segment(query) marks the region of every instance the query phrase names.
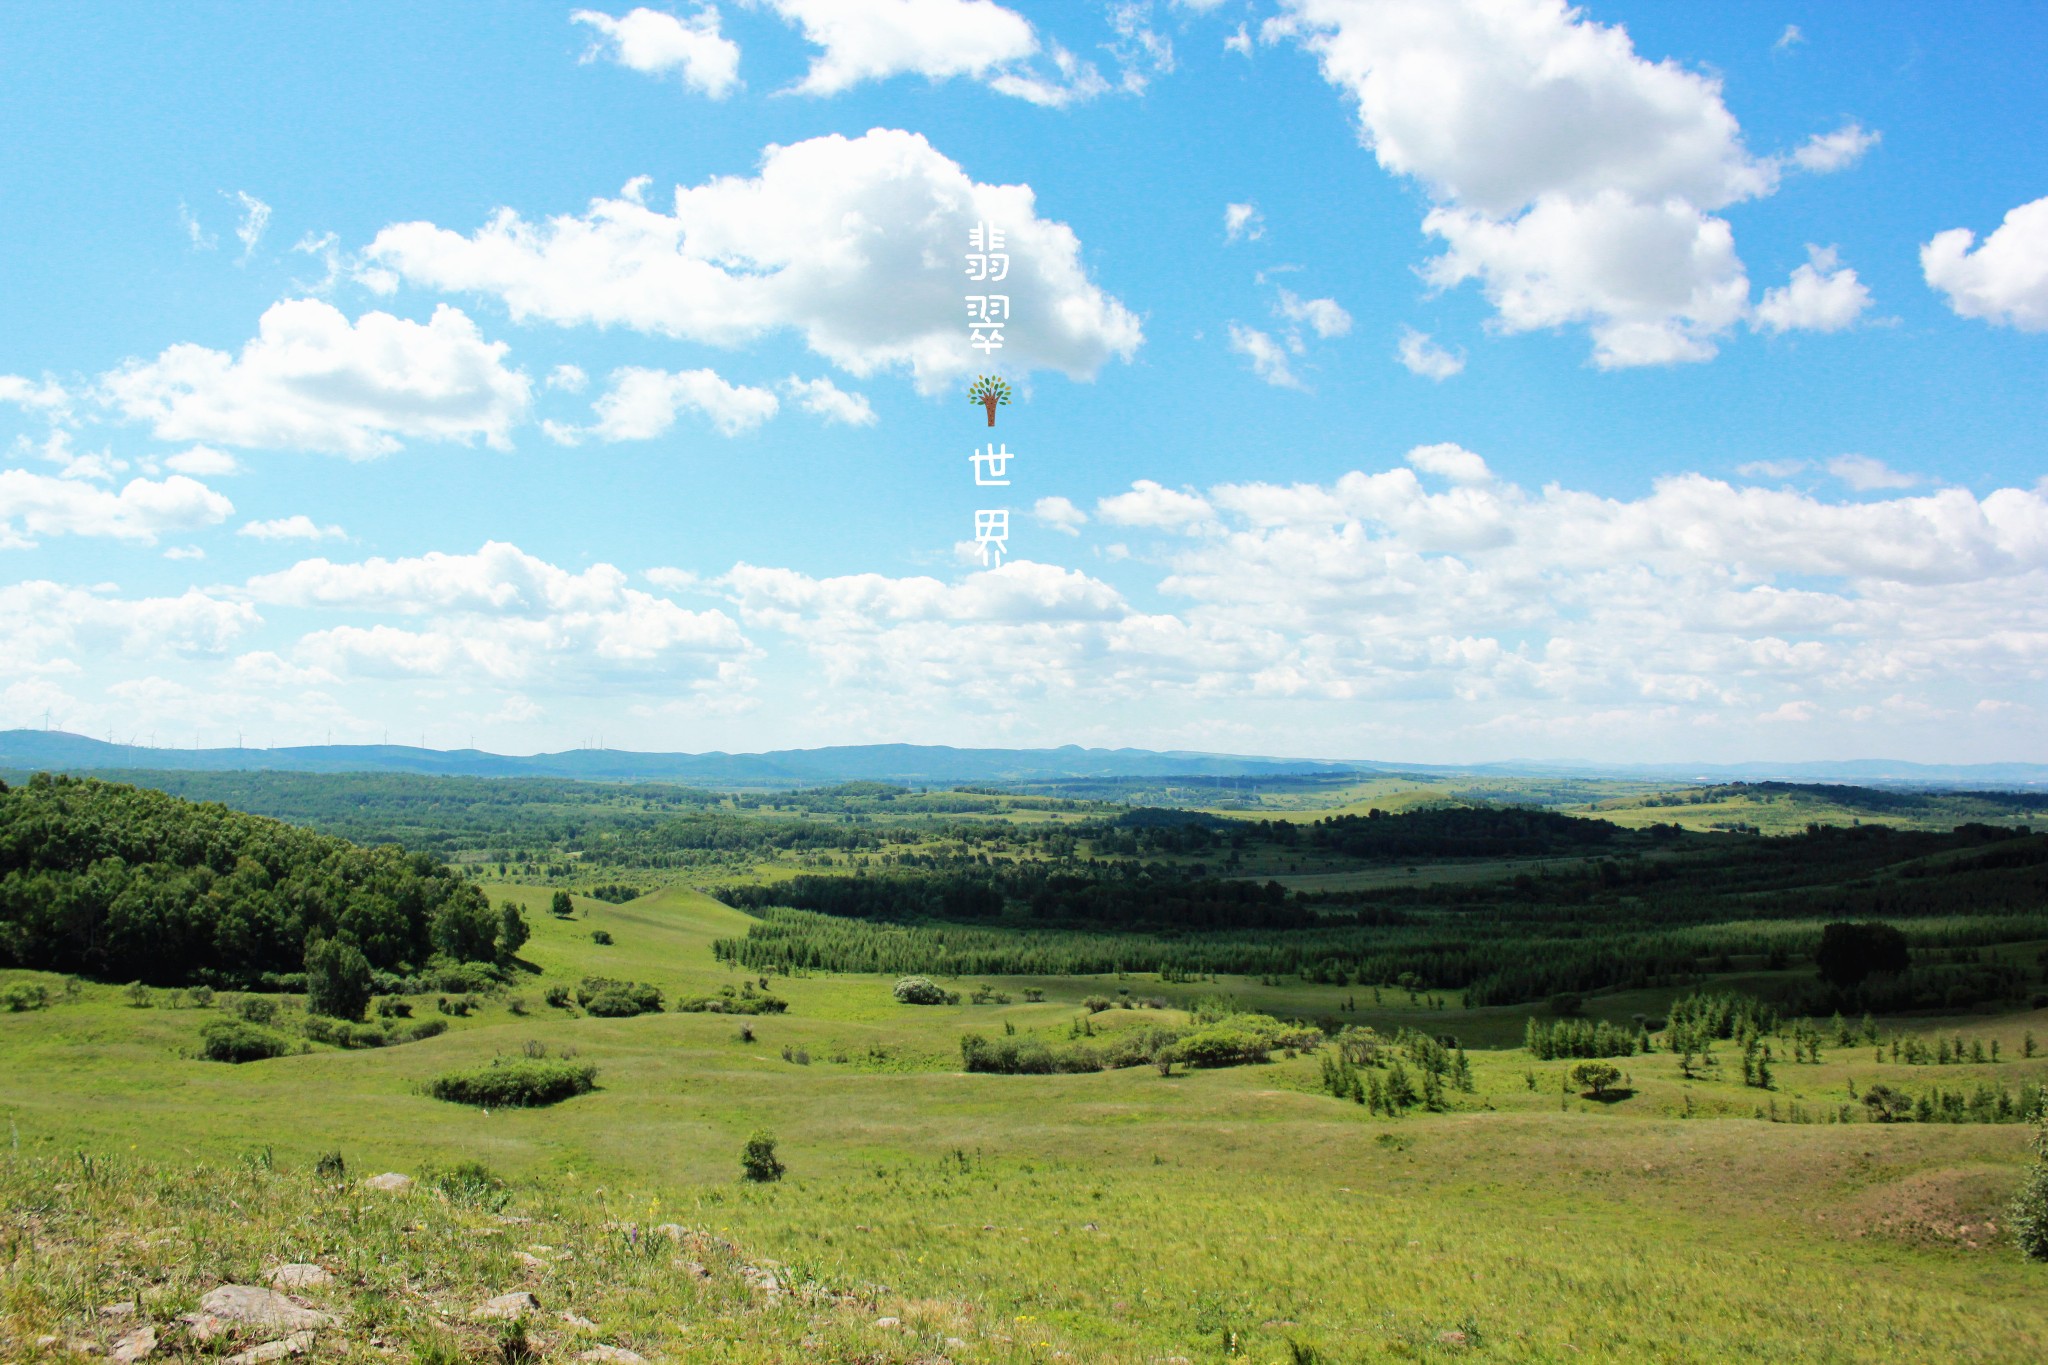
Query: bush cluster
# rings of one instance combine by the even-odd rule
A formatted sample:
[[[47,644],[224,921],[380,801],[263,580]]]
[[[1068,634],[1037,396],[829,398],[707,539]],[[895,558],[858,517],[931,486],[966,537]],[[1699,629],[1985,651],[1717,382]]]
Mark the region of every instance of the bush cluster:
[[[927,976],[909,976],[898,980],[893,989],[894,998],[901,1003],[925,1005],[957,1004],[960,998],[958,992],[948,992]]]
[[[445,1074],[430,1082],[427,1093],[440,1100],[484,1107],[532,1107],[550,1105],[594,1089],[596,1067],[557,1060],[518,1058],[495,1060],[487,1066]]]
[[[736,990],[730,986],[724,986],[717,995],[689,997],[678,1001],[676,1008],[678,1012],[700,1012],[751,1015],[778,1014],[785,1012],[789,1006],[787,1001],[771,994],[757,991],[750,981]]]
[[[597,1017],[630,1017],[646,1013],[660,1012],[663,1008],[663,992],[649,983],[622,981],[593,976],[584,978],[577,988],[576,999],[586,1012]]]
[[[267,1028],[235,1020],[223,1019],[210,1022],[201,1031],[201,1055],[208,1060],[230,1063],[241,1063],[277,1057],[294,1050],[291,1041],[283,1035]]]

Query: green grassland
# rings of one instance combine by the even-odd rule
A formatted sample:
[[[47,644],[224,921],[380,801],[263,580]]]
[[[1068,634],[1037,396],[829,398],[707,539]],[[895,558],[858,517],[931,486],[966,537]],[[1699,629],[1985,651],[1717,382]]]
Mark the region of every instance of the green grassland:
[[[2048,1041],[2048,1010],[1878,1021],[1884,1030],[2001,1041],[2001,1062],[1936,1068],[1877,1061],[1870,1046],[1827,1047],[1819,1064],[1780,1064],[1771,1092],[1744,1086],[1725,1055],[1717,1078],[1683,1079],[1670,1052],[1624,1058],[1627,1098],[1597,1104],[1561,1086],[1568,1063],[1535,1061],[1515,1046],[1530,1007],[1428,1009],[1400,992],[1231,978],[1186,984],[1148,975],[1000,980],[1012,1004],[900,1006],[887,978],[825,973],[771,979],[789,1013],[749,1018],[675,1012],[606,1020],[544,1005],[545,989],[596,974],[655,983],[673,1000],[740,982],[710,946],[747,928],[742,913],[678,888],[619,905],[577,897],[573,919],[549,916],[546,888],[491,885],[492,899],[523,902],[534,931],[514,984],[436,1039],[362,1052],[325,1048],[239,1067],[190,1059],[210,1009],[135,1006],[117,986],[87,985],[77,1000],[0,1016],[0,1104],[10,1125],[1,1170],[0,1355],[26,1359],[41,1333],[107,1338],[95,1306],[136,1296],[165,1322],[210,1285],[284,1260],[319,1259],[341,1275],[329,1298],[349,1325],[320,1339],[317,1359],[500,1359],[501,1343],[465,1317],[470,1302],[527,1287],[548,1315],[535,1340],[561,1360],[599,1339],[553,1317],[569,1306],[650,1360],[1262,1361],[1435,1359],[1668,1361],[2035,1360],[2048,1350],[2048,1268],[2022,1262],[1997,1226],[2023,1160],[2026,1125],[1838,1123],[1853,1088],[2008,1085],[2048,1078],[2048,1060],[2022,1057],[2028,1032]],[[1064,1040],[1087,995],[1124,991],[1185,1006],[1216,992],[1250,1007],[1314,1018],[1364,995],[1352,1022],[1455,1034],[1471,1050],[1475,1087],[1446,1113],[1384,1119],[1320,1091],[1316,1056],[1163,1077],[1150,1068],[1066,1077],[960,1073],[959,1036],[1015,1029]],[[546,1109],[483,1111],[428,1099],[424,1081],[534,1044],[598,1066],[598,1090]],[[481,1160],[512,1183],[503,1211],[416,1194],[379,1199],[308,1174],[317,1156],[338,1149],[355,1175]],[[700,1278],[620,1232],[669,1220],[734,1246]],[[736,1275],[739,1256],[858,1297],[762,1300]],[[763,1187],[737,1180],[741,1142],[762,1127],[778,1136],[788,1178]],[[1667,1007],[1670,990],[1593,995],[1588,1012],[1620,1022]],[[1101,1029],[1181,1016],[1172,1008],[1106,1011]],[[572,1254],[520,1261],[528,1241]],[[9,971],[5,986],[56,977]]]

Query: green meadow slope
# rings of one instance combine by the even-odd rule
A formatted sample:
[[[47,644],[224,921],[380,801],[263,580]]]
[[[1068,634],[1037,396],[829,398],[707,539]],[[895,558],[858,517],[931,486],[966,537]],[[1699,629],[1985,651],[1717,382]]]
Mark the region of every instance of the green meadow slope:
[[[669,889],[620,906],[577,898],[575,919],[550,917],[542,888],[488,887],[526,905],[534,931],[518,981],[436,1039],[362,1052],[326,1048],[237,1067],[192,1059],[203,1023],[223,1013],[89,984],[70,1002],[50,975],[0,972],[0,987],[43,983],[59,1002],[0,1016],[0,1104],[9,1122],[3,1331],[13,1359],[43,1334],[109,1336],[95,1306],[138,1294],[169,1320],[203,1289],[286,1259],[334,1262],[343,1327],[320,1338],[318,1358],[485,1357],[503,1345],[465,1316],[471,1298],[530,1288],[550,1316],[571,1305],[649,1360],[1162,1360],[1440,1359],[1673,1361],[2033,1360],[2048,1348],[2048,1269],[2021,1261],[1997,1226],[2025,1155],[2026,1125],[1828,1123],[1876,1080],[1911,1090],[2044,1080],[2048,1062],[2022,1057],[2029,1032],[2048,1040],[2048,1011],[1898,1022],[1916,1034],[2000,1041],[2001,1061],[1937,1068],[1876,1061],[1870,1047],[1826,1048],[1819,1064],[1780,1062],[1773,1091],[1745,1087],[1725,1055],[1717,1078],[1683,1079],[1670,1052],[1624,1058],[1627,1098],[1597,1104],[1562,1086],[1568,1062],[1538,1062],[1514,1046],[1528,1009],[1433,1010],[1391,991],[1361,1022],[1458,1034],[1471,1050],[1475,1087],[1447,1112],[1384,1119],[1320,1090],[1318,1057],[1165,1077],[1149,1068],[1065,1077],[960,1073],[959,1036],[1014,1029],[1064,1041],[1086,995],[1234,993],[1247,1005],[1315,1016],[1356,988],[1166,983],[1150,976],[997,980],[1011,1004],[897,1005],[885,977],[820,974],[771,981],[789,1012],[752,1018],[671,1012],[608,1020],[546,1005],[546,991],[593,974],[657,984],[672,1001],[740,982],[710,944],[745,930],[747,917],[699,894]],[[412,1194],[402,1211],[307,1175],[318,1156],[339,1151],[352,1175],[481,1161],[510,1182],[506,1213],[552,1219],[573,1261],[476,1250],[476,1210]],[[858,1299],[764,1300],[730,1275],[651,1274],[612,1248],[620,1225],[669,1221]],[[484,1111],[429,1099],[420,1088],[439,1073],[531,1049],[596,1065],[598,1090],[545,1109]],[[350,1251],[380,1239],[408,1248],[425,1299],[398,1312],[376,1260]],[[759,1128],[774,1132],[789,1176],[765,1187],[738,1181],[740,1145]],[[125,1221],[173,1238],[176,1257],[111,1256],[99,1245]],[[1661,1009],[1670,992],[1593,998],[1590,1009],[1618,1020]],[[80,1153],[128,1196],[81,1210]],[[553,1320],[536,1338],[563,1360],[591,1343]],[[1172,1008],[1107,1011],[1101,1029],[1185,1017]],[[257,1211],[239,1222],[217,1216],[229,1196]]]

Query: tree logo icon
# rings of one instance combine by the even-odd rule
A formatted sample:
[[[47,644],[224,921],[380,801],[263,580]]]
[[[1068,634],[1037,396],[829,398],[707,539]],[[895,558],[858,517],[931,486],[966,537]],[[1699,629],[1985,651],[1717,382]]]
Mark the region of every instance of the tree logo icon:
[[[968,393],[970,400],[984,407],[987,414],[987,426],[994,427],[996,419],[996,408],[1000,405],[1008,405],[1011,400],[1011,391],[1007,382],[999,378],[984,375],[978,377],[970,387]]]

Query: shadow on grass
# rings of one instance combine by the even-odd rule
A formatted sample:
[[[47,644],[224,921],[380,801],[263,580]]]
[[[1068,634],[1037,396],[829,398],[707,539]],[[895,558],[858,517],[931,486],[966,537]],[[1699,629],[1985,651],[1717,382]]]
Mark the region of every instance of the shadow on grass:
[[[1631,1088],[1617,1088],[1608,1088],[1601,1092],[1582,1092],[1579,1097],[1584,1100],[1596,1103],[1611,1105],[1633,1098],[1636,1092]]]

